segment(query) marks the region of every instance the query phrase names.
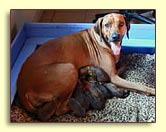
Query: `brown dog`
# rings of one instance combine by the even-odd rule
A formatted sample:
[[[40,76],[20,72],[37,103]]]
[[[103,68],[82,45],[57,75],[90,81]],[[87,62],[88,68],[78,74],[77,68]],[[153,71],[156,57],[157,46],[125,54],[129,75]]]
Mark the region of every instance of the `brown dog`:
[[[78,69],[83,66],[92,65],[100,67],[107,73],[110,78],[112,83],[118,86],[131,91],[137,91],[152,95],[155,95],[155,89],[133,83],[125,80],[121,78],[117,75],[116,67],[116,63],[119,59],[122,39],[126,32],[128,33],[129,27],[129,23],[126,21],[124,16],[120,14],[113,13],[98,19],[95,26],[89,29],[56,39],[51,40],[47,42],[40,47],[27,59],[23,65],[21,70],[17,81],[18,93],[20,99],[25,108],[30,112],[39,114],[37,116],[42,116],[47,120],[52,114],[61,115],[69,110],[68,103],[72,94],[75,89],[78,79]]]

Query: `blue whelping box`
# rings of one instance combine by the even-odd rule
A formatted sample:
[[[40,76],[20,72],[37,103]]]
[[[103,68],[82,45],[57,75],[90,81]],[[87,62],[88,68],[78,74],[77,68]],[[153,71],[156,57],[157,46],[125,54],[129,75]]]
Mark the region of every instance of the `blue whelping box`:
[[[45,42],[50,39],[56,38],[86,29],[91,27],[95,24],[87,23],[25,23],[21,30],[19,31],[14,40],[11,46],[11,102],[12,104],[16,91],[16,83],[19,72],[21,67],[23,63],[30,54],[35,50],[38,45],[42,45]],[[155,52],[155,25],[153,24],[131,24],[131,27],[129,33],[129,39],[125,36],[123,40],[122,47],[122,53],[130,53],[134,52],[135,53],[154,54]]]

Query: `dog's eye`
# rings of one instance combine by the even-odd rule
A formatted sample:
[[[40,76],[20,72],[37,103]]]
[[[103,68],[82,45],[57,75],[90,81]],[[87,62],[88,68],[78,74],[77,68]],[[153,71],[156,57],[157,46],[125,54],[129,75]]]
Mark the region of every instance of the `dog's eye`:
[[[108,28],[110,25],[109,23],[106,23],[105,26],[106,27]]]
[[[119,25],[120,27],[124,26],[124,22],[120,22]]]

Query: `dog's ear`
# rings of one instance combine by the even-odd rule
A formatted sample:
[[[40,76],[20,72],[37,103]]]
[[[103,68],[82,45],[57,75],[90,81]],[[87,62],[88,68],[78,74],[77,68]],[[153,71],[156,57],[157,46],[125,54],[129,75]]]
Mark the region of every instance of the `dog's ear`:
[[[127,29],[127,30],[126,34],[128,39],[129,39],[129,35],[130,25],[130,21],[126,18],[128,17],[124,16],[125,21]]]
[[[95,30],[98,35],[99,33],[100,39],[101,42],[102,40],[102,25],[103,17],[102,17],[98,19],[95,25]]]

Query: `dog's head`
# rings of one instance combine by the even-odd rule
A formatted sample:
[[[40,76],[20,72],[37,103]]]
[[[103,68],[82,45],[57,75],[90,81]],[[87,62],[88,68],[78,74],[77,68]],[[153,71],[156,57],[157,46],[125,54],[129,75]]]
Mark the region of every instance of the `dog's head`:
[[[129,23],[124,15],[116,13],[112,13],[107,15],[106,15],[103,17],[98,19],[96,23],[95,28],[96,32],[98,33],[100,37],[100,41],[105,41],[107,45],[111,48],[115,56],[120,54],[121,47],[121,43],[123,38],[126,32],[126,34],[129,39],[129,32],[128,34],[130,27],[130,23]]]

